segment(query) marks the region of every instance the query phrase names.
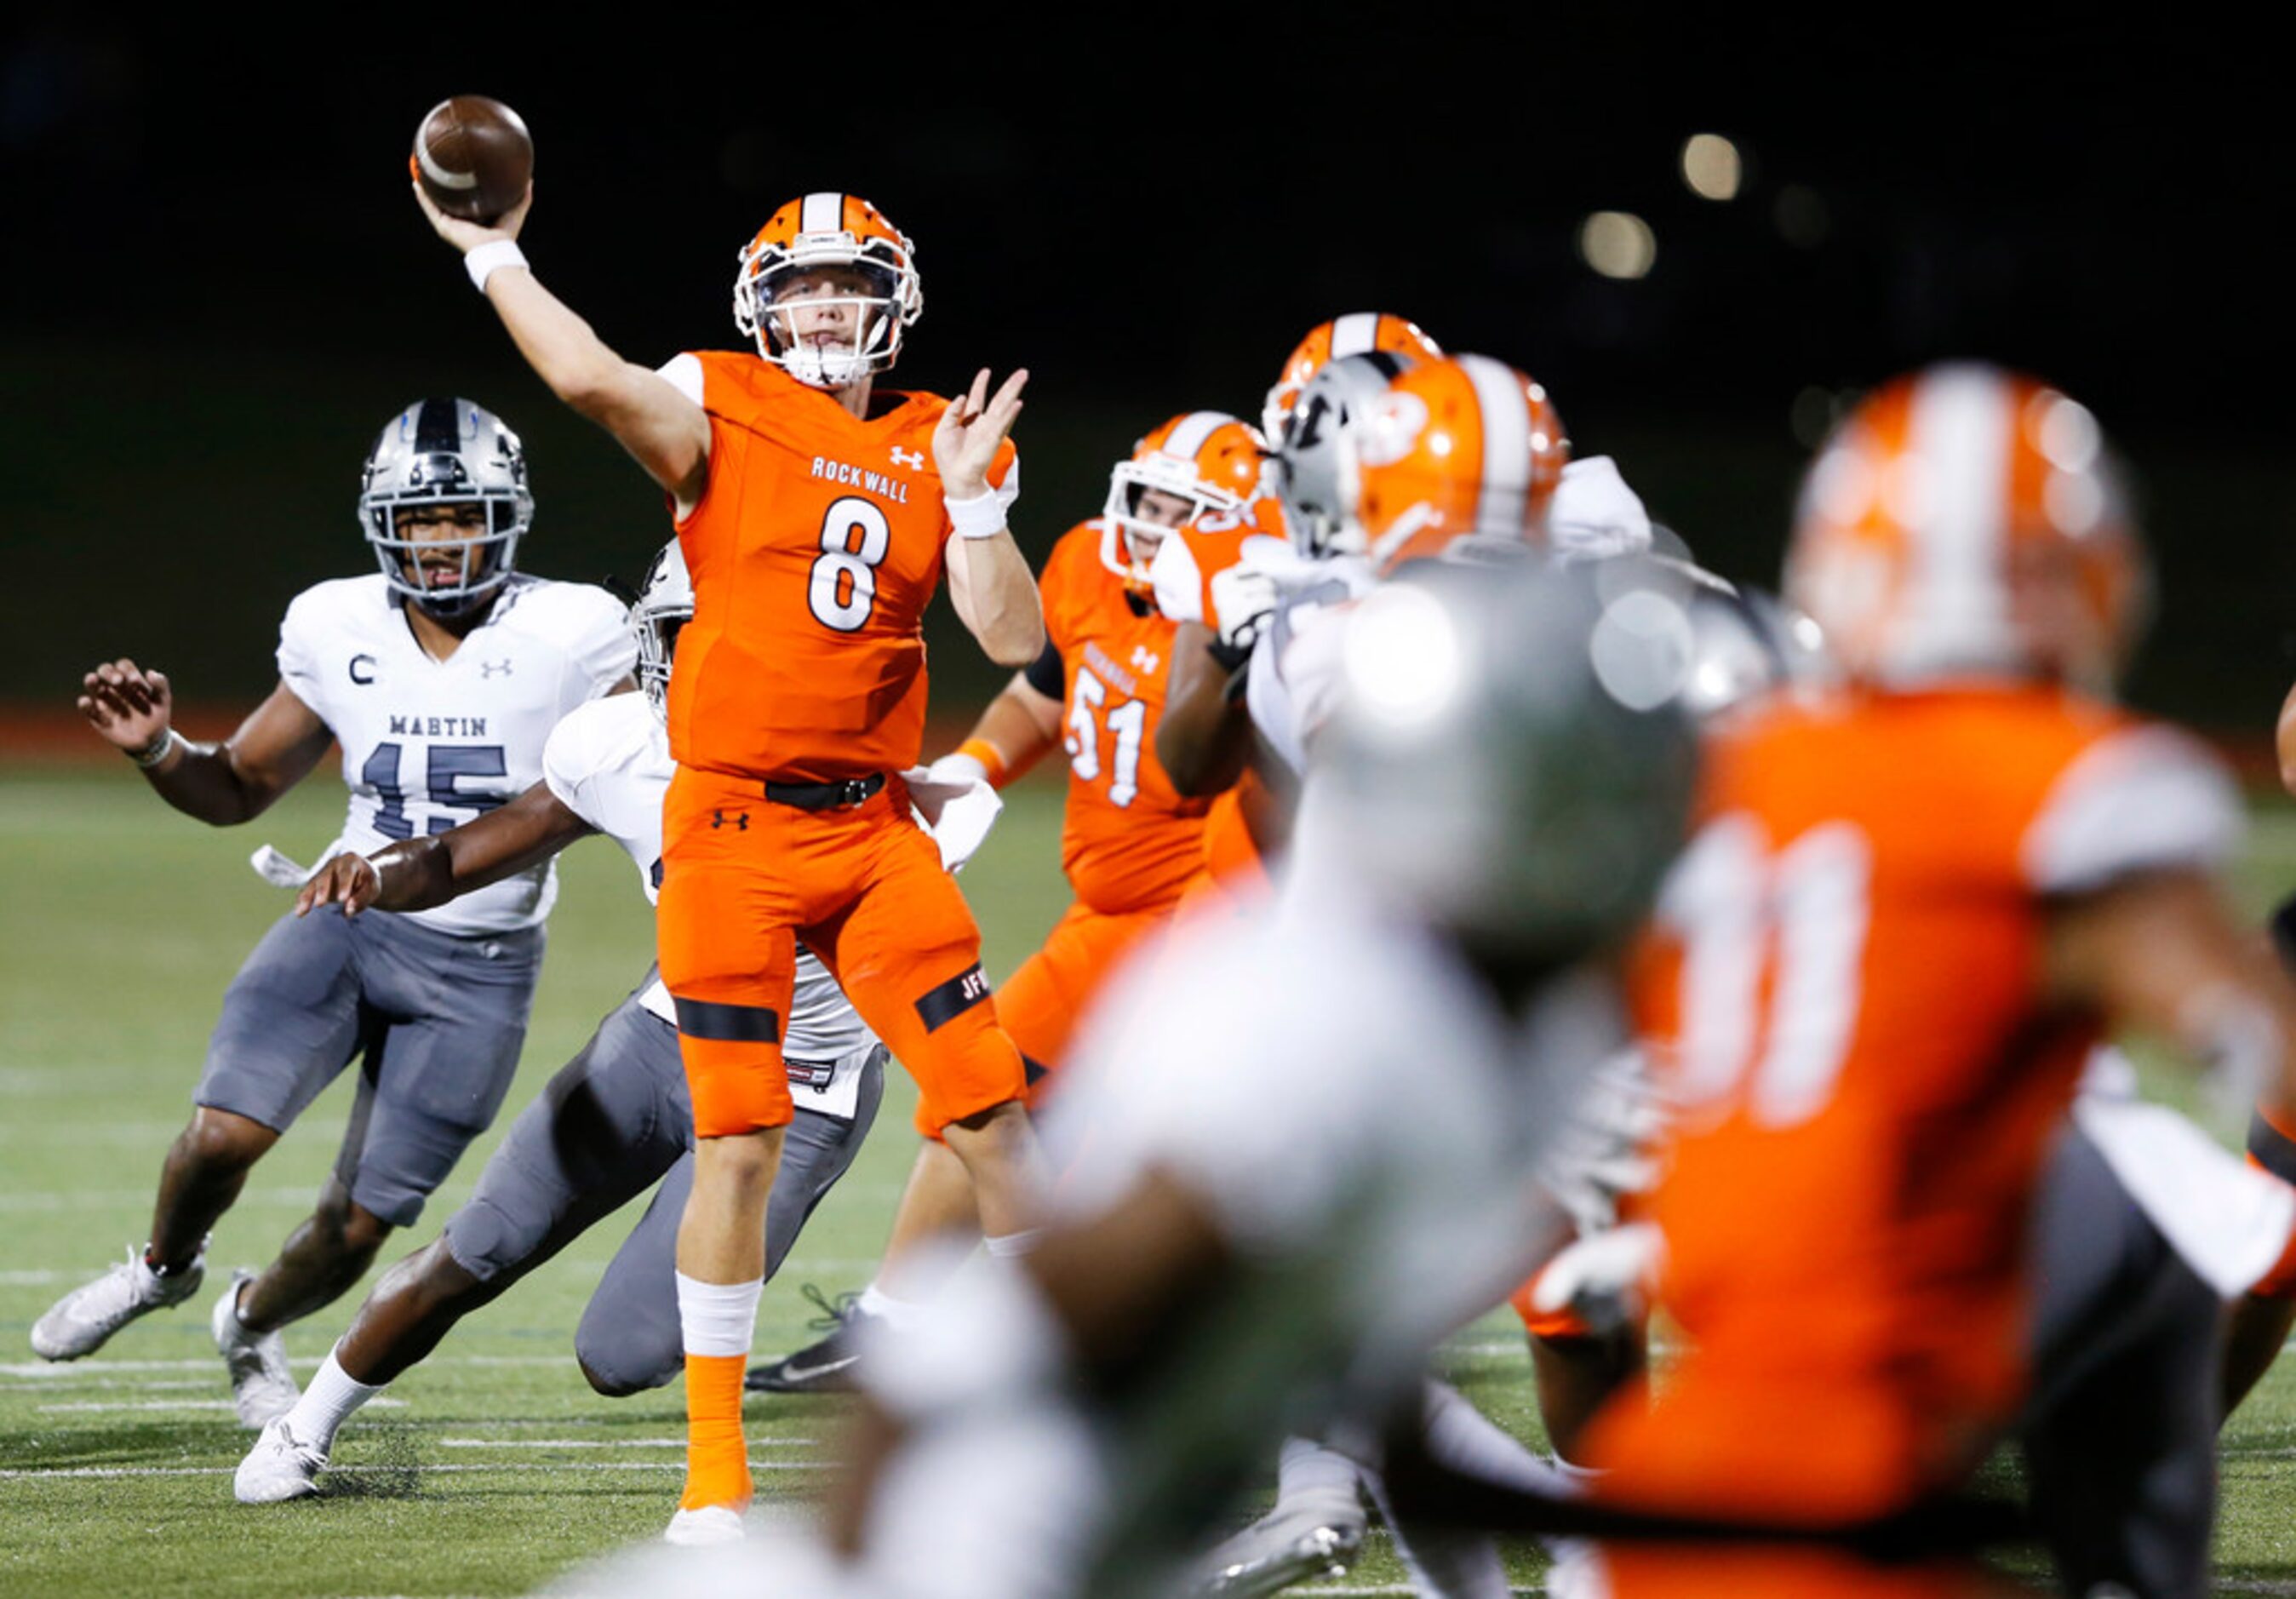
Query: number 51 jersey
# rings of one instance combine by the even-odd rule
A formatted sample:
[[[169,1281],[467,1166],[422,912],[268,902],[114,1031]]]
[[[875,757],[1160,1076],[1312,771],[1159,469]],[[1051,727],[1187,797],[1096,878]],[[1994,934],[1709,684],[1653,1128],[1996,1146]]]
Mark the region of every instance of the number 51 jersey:
[[[283,620],[277,658],[282,680],[332,729],[341,749],[349,803],[341,835],[329,851],[369,854],[395,840],[445,832],[517,796],[541,778],[544,743],[565,712],[612,689],[633,668],[636,650],[624,606],[601,587],[521,576],[510,578],[486,619],[447,660],[434,660],[417,642],[397,599],[378,574],[319,583],[291,602]],[[504,932],[537,925],[546,917],[557,892],[554,864],[546,864],[409,918],[457,937]]]

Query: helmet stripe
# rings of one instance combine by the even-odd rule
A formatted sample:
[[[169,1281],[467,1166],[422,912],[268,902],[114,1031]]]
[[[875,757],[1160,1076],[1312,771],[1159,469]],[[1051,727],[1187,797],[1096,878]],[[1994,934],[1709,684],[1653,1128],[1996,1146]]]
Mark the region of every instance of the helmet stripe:
[[[1175,422],[1161,447],[1163,454],[1193,460],[1218,429],[1236,420],[1233,415],[1215,411],[1200,411],[1187,414]]]
[[[413,448],[416,454],[460,454],[463,443],[458,413],[459,402],[451,398],[430,398],[417,403]]]
[[[1485,357],[1462,356],[1457,362],[1472,384],[1481,423],[1481,486],[1474,524],[1479,531],[1515,530],[1522,525],[1524,499],[1530,483],[1533,454],[1530,441],[1533,422],[1521,378],[1507,365]]]
[[[1979,660],[1997,657],[2009,621],[2002,571],[2012,396],[1997,371],[1966,364],[1937,370],[1921,379],[1911,398],[1907,441],[1891,480],[1881,486],[1887,512],[1911,534],[1912,595],[1898,645],[1912,657],[1933,661]]]
[[[845,196],[841,192],[816,192],[806,195],[800,207],[800,231],[803,233],[837,232],[842,229]]]
[[[1377,326],[1381,316],[1377,313],[1346,314],[1333,321],[1331,340],[1331,355],[1333,358],[1350,355],[1368,353],[1376,348]]]

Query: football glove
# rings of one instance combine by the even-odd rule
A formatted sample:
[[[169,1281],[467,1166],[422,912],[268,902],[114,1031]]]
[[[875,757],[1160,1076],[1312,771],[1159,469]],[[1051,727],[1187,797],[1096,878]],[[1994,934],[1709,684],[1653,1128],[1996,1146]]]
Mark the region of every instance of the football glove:
[[[970,859],[990,832],[1002,809],[1002,800],[987,778],[985,767],[975,757],[954,752],[925,767],[903,772],[914,808],[938,846],[945,870],[955,873]]]

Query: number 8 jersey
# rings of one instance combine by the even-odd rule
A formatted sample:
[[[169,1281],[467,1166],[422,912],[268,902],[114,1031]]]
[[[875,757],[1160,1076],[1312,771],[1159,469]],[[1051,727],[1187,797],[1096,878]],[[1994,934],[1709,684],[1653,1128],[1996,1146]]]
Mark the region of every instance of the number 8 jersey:
[[[350,800],[342,833],[329,852],[371,853],[397,840],[442,832],[520,794],[541,778],[543,749],[553,726],[574,707],[608,692],[632,671],[636,652],[624,606],[601,587],[518,576],[510,578],[486,619],[447,660],[434,660],[416,641],[395,596],[379,574],[321,583],[295,598],[283,619],[277,660],[283,682],[336,734]],[[409,918],[457,937],[504,932],[536,925],[546,917],[556,894],[555,865],[546,864]]]
[[[707,411],[711,435],[708,481],[701,500],[677,529],[696,596],[695,616],[681,635],[668,703],[670,745],[679,764],[735,775],[830,780],[903,769],[918,761],[927,697],[922,612],[940,580],[949,526],[931,441],[947,401],[929,394],[880,391],[869,419],[854,418],[831,394],[808,387],[748,353],[681,354],[661,374]],[[1000,447],[988,479],[1007,506],[1019,493],[1018,463],[1009,440]]]

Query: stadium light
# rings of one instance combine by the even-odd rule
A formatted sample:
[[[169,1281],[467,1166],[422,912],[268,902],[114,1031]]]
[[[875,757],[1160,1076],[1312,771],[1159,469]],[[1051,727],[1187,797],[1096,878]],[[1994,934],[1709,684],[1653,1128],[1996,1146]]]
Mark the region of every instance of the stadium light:
[[[1743,180],[1743,165],[1739,149],[1730,139],[1718,134],[1698,133],[1686,139],[1679,156],[1682,179],[1695,195],[1718,203],[1737,198]]]
[[[1595,272],[1609,278],[1628,280],[1643,278],[1653,268],[1657,251],[1654,232],[1644,219],[1632,213],[1621,211],[1598,211],[1587,216],[1578,231],[1578,244],[1582,259]]]

